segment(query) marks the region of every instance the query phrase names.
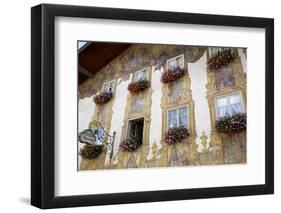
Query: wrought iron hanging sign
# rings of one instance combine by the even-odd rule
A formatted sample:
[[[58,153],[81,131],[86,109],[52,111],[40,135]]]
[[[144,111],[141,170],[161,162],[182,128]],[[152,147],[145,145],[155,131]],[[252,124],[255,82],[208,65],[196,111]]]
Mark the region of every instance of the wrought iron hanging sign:
[[[115,137],[116,132],[114,131],[112,135],[106,132],[103,126],[100,122],[96,121],[93,121],[94,125],[95,123],[95,128],[92,128],[86,129],[79,133],[78,137],[78,141],[87,145],[93,146],[103,146],[105,147],[104,151],[110,150],[110,161],[112,160],[113,154],[113,149]]]

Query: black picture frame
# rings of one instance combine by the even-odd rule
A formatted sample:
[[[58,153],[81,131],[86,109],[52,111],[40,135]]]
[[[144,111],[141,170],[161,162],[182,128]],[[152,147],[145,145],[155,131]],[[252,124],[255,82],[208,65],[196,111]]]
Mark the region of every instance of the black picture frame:
[[[31,204],[43,209],[50,208],[70,207],[113,204],[165,201],[175,200],[237,196],[268,194],[274,193],[274,20],[269,18],[262,18],[231,16],[186,13],[155,11],[120,9],[95,7],[42,4],[31,8],[31,115]],[[257,185],[215,187],[211,188],[183,189],[171,190],[104,194],[63,196],[57,197],[54,195],[55,183],[54,158],[55,144],[55,111],[54,58],[55,60],[54,27],[55,18],[60,16],[67,17],[92,18],[140,21],[208,25],[245,27],[254,28],[264,28],[266,33],[265,64],[266,113],[265,142],[265,184]]]

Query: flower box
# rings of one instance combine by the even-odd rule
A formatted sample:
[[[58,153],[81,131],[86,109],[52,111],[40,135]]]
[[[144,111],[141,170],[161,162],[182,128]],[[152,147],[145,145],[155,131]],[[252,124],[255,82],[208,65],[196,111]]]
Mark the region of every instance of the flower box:
[[[143,139],[139,138],[133,136],[131,136],[127,138],[120,144],[119,148],[120,147],[123,151],[127,151],[132,152],[138,149],[138,147],[142,144],[142,140]]]
[[[103,152],[103,147],[105,146],[101,145],[87,145],[89,144],[86,145],[82,148],[80,149],[80,153],[79,153],[82,158],[87,159],[93,159],[97,157]]]
[[[184,69],[178,67],[174,69],[170,69],[163,73],[161,79],[161,80],[163,83],[167,83],[171,82],[176,81],[184,76],[185,72],[184,73]]]
[[[108,92],[104,91],[102,92],[98,93],[100,94],[95,95],[94,100],[95,103],[101,105],[99,104],[104,104],[108,102],[112,99],[113,95],[113,93],[112,92]]]
[[[188,129],[184,127],[172,127],[174,128],[169,128],[168,132],[166,133],[165,140],[164,140],[166,144],[171,145],[182,142],[183,140],[184,139],[188,137],[189,136]]]
[[[220,119],[216,121],[216,128],[218,132],[223,133],[229,135],[233,135],[233,134],[242,132],[246,130],[247,118],[246,113],[241,113],[231,116],[227,116]]]
[[[232,49],[225,49],[225,50],[218,52],[218,54],[209,60],[207,64],[208,64],[208,68],[213,70],[218,69],[228,64],[232,61],[233,61],[235,57],[231,50]]]
[[[128,86],[128,90],[132,93],[138,93],[138,92],[146,90],[148,87],[149,89],[150,83],[150,82],[146,80],[139,80],[141,81],[137,81],[129,84]]]

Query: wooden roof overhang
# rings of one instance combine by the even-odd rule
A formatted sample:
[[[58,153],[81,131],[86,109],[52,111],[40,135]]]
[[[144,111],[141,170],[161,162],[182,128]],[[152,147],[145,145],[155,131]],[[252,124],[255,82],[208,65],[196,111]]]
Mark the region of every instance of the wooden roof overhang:
[[[86,44],[84,48],[81,48],[81,50],[79,50],[78,63],[79,61],[79,85],[99,71],[104,67],[111,61],[119,55],[124,51],[132,45],[130,44],[125,43],[121,43],[95,42],[91,42]]]

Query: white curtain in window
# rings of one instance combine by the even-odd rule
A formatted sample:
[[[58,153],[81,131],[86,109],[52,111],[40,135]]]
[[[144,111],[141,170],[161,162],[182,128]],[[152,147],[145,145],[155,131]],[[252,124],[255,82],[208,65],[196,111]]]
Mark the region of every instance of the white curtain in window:
[[[181,108],[179,110],[179,124],[177,125],[187,127],[187,108],[185,107]]]
[[[136,72],[136,76],[135,80],[137,81],[144,80],[146,79],[145,74],[146,74],[146,70],[144,70]]]
[[[168,68],[171,69],[173,69],[177,67],[177,63],[176,59],[172,59],[174,60],[169,60],[168,64]]]
[[[174,110],[169,110],[168,113],[168,124],[169,128],[176,127],[177,125],[177,111],[176,109]]]
[[[227,106],[227,97],[220,97],[216,99],[217,101],[216,100],[217,104],[217,107],[222,107]]]
[[[217,117],[223,117],[225,116],[232,115],[243,112],[241,100],[241,97],[239,93],[235,94],[233,94],[228,96],[222,97],[216,99],[217,111]]]
[[[217,98],[216,102],[217,106],[217,116],[219,117],[223,117],[229,115],[228,108],[228,102],[227,97],[219,97],[221,98]]]
[[[242,111],[241,101],[240,94],[235,94],[230,96],[229,95],[229,99],[231,112],[233,114],[241,113]]]
[[[218,117],[224,117],[230,115],[228,111],[228,108],[226,107],[221,107],[217,109],[218,111]]]

